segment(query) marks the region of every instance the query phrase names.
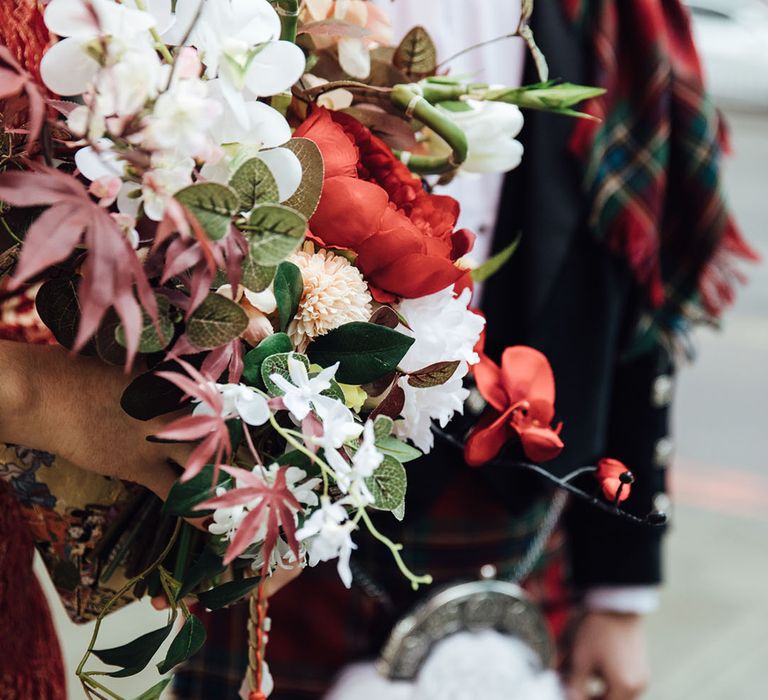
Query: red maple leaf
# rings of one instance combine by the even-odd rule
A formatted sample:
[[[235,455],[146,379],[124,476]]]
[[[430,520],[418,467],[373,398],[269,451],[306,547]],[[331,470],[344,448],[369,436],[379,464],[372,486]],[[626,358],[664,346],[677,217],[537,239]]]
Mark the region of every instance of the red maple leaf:
[[[0,100],[8,99],[26,93],[28,117],[28,129],[27,150],[37,139],[43,126],[45,114],[45,99],[39,87],[30,73],[25,70],[15,58],[9,49],[4,46],[0,46]]]
[[[296,536],[295,513],[301,510],[301,506],[287,485],[286,478],[287,467],[278,467],[274,481],[271,485],[257,472],[253,472],[235,467],[221,466],[223,470],[244,485],[198,505],[195,509],[206,510],[250,504],[256,499],[260,500],[245,516],[227,550],[223,563],[228,564],[251,546],[263,527],[265,531],[262,553],[263,561],[262,576],[268,574],[270,558],[279,536],[281,527],[291,550],[295,556],[299,558],[299,546]]]
[[[9,284],[9,289],[16,289],[29,279],[65,259],[83,242],[88,252],[82,271],[83,280],[78,291],[82,314],[73,350],[79,350],[95,332],[108,309],[114,307],[125,328],[127,351],[127,366],[131,364],[137,350],[142,326],[141,308],[134,292],[134,288],[144,308],[153,319],[157,318],[156,300],[141,264],[126,238],[108,212],[92,200],[84,187],[76,178],[49,167],[35,165],[33,171],[11,171],[0,173],[0,199],[19,207],[44,206],[48,207],[32,224],[26,234],[18,265]]]
[[[200,441],[188,458],[181,480],[186,481],[198,474],[206,464],[214,463],[213,484],[217,483],[219,467],[223,461],[231,456],[232,448],[229,432],[223,414],[224,407],[221,395],[213,382],[184,360],[177,359],[189,376],[176,372],[157,372],[156,375],[176,385],[188,396],[208,405],[213,414],[188,415],[171,422],[156,437],[163,439],[185,442]]]

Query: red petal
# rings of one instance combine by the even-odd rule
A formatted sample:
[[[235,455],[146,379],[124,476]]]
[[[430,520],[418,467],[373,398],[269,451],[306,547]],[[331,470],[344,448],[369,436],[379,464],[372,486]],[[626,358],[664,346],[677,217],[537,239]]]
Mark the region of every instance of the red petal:
[[[494,411],[487,411],[469,435],[465,445],[464,456],[466,462],[469,466],[478,467],[496,457],[513,433],[508,424],[509,412],[500,415]]]
[[[448,259],[421,254],[411,254],[395,260],[385,267],[378,270],[370,276],[372,283],[384,290],[405,298],[417,298],[438,292],[454,284],[465,272],[457,267]]]
[[[512,346],[504,351],[501,365],[503,385],[511,403],[516,403],[525,400],[532,404],[536,402],[540,413],[535,416],[541,423],[550,423],[554,415],[555,389],[555,379],[550,365],[545,355],[531,347],[523,346]]]
[[[481,354],[479,363],[475,365],[473,370],[478,389],[487,402],[499,412],[504,411],[509,405],[508,399],[501,383],[501,370],[488,356]]]
[[[630,471],[624,463],[616,459],[610,458],[604,458],[598,461],[596,475],[595,476],[600,480],[612,478],[619,478],[621,474],[625,473]]]
[[[332,120],[330,112],[324,108],[315,108],[310,117],[301,124],[294,133],[294,137],[305,137],[315,142],[322,154],[325,170],[325,179],[338,176],[357,177],[357,165],[359,158],[358,150],[342,127],[337,124]]]
[[[321,198],[318,207],[311,220],[311,231],[328,245],[351,249],[357,251],[364,241],[379,230],[383,215],[390,208],[387,193],[377,185],[349,177],[333,177],[325,181]]]
[[[534,462],[540,463],[548,461],[558,456],[563,449],[564,445],[558,434],[550,428],[541,428],[532,426],[519,431],[521,442],[526,456]]]

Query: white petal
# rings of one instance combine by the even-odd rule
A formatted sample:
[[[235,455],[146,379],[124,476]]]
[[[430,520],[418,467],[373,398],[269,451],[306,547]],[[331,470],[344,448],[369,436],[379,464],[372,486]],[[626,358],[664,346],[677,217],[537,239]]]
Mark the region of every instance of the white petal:
[[[239,414],[243,421],[250,425],[257,426],[265,424],[269,419],[271,413],[266,400],[261,396],[247,389],[248,397],[243,392],[235,399],[235,405]]]
[[[462,166],[462,170],[473,173],[503,173],[514,169],[519,166],[523,155],[523,145],[518,141],[506,138],[501,138],[494,145],[494,150],[486,150],[474,154],[471,148],[467,160]]]
[[[41,74],[44,84],[54,93],[64,96],[78,95],[84,93],[99,70],[99,65],[82,50],[80,40],[72,38],[66,38],[53,45],[43,56],[40,67]]]
[[[45,11],[44,18],[47,28],[53,33],[63,37],[91,38],[98,33],[98,26],[92,13],[87,7],[83,0],[52,0],[48,5]]]
[[[174,17],[172,25],[162,33],[162,39],[169,44],[176,45],[188,34],[197,15],[202,0],[178,0],[176,4]]]
[[[89,180],[94,181],[101,177],[121,177],[123,172],[122,165],[114,152],[110,148],[111,142],[105,139],[101,139],[98,144],[105,150],[98,152],[90,146],[78,150],[75,155],[75,163],[81,174]]]
[[[291,129],[286,119],[279,111],[264,103],[255,101],[247,102],[247,111],[249,119],[249,130],[239,142],[244,143],[258,144],[265,148],[272,148],[286,143],[291,137]]]
[[[266,163],[277,182],[280,202],[284,201],[291,197],[297,190],[302,180],[302,166],[296,155],[287,148],[275,148],[268,150],[260,151],[257,156]]]
[[[280,18],[272,5],[266,0],[231,0],[230,5],[234,24],[231,29],[238,39],[244,40],[252,46],[278,38],[281,32]]]
[[[371,66],[370,53],[363,41],[357,38],[343,37],[338,41],[339,62],[343,70],[349,75],[355,78],[364,79],[370,75]]]
[[[245,297],[251,305],[263,313],[268,314],[273,313],[277,308],[277,304],[275,296],[271,289],[266,289],[260,292],[254,292],[248,289],[244,288],[243,291]]]
[[[125,183],[118,194],[117,203],[118,210],[124,214],[128,214],[134,217],[138,217],[139,208],[141,201],[140,197],[132,197],[128,195],[140,190],[140,187],[135,183]]]
[[[306,61],[303,51],[295,44],[287,41],[274,41],[266,45],[255,57],[250,65],[245,79],[246,85],[256,96],[270,96],[287,90],[296,83],[304,72]]]

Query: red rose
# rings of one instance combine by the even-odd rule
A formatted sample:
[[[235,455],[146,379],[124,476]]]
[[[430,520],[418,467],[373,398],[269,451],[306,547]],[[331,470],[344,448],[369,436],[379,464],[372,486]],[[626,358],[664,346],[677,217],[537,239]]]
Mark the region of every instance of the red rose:
[[[387,145],[356,120],[343,113],[316,108],[311,115],[295,132],[295,136],[311,139],[320,148],[325,164],[325,178],[320,203],[310,222],[311,233],[325,245],[352,250],[358,255],[357,265],[371,284],[374,296],[378,301],[387,302],[399,297],[416,298],[439,291],[457,282],[466,272],[455,265],[455,261],[471,249],[475,236],[466,230],[454,231],[460,207],[454,198],[426,193],[420,181],[396,158]]]
[[[559,435],[561,426],[553,429],[551,423],[554,417],[555,383],[551,367],[547,359],[541,352],[527,346],[514,346],[503,351],[501,368],[484,354],[473,370],[478,389],[490,406],[468,437],[465,448],[465,461],[471,466],[479,466],[496,457],[506,443],[515,436],[519,438],[526,456],[534,462],[541,462],[553,459],[560,453],[564,445]]]

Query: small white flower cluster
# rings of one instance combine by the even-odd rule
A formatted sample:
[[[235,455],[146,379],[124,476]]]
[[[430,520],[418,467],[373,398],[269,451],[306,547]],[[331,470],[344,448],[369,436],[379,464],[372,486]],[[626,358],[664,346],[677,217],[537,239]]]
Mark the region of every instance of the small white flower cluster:
[[[62,38],[45,53],[41,67],[42,79],[51,91],[62,96],[80,96],[85,104],[72,108],[67,123],[73,133],[91,144],[77,152],[76,163],[81,173],[93,183],[92,190],[104,207],[116,202],[120,213],[135,217],[141,207],[149,219],[161,220],[167,199],[192,182],[196,166],[205,180],[226,183],[236,167],[250,157],[262,157],[275,177],[282,202],[293,195],[301,179],[301,166],[293,152],[279,147],[292,137],[289,125],[281,113],[256,99],[288,91],[304,72],[305,55],[294,43],[280,40],[280,19],[268,0],[177,0],[173,13],[170,0],[51,0],[44,13],[48,29]]]
[[[351,536],[358,524],[349,515],[373,505],[375,500],[366,482],[383,462],[385,456],[376,448],[373,422],[361,424],[343,402],[326,394],[339,365],[334,365],[311,376],[303,362],[291,355],[287,360],[288,378],[276,373],[269,378],[282,392],[278,404],[273,403],[259,390],[240,384],[214,384],[222,399],[221,418],[225,420],[236,418],[251,426],[263,425],[269,421],[273,411],[285,410],[302,429],[302,442],[310,455],[321,450],[323,467],[343,496],[334,501],[325,493],[319,499],[316,492],[323,481],[318,477],[308,478],[307,471],[295,466],[287,467],[285,477],[287,489],[304,508],[304,522],[295,535],[305,548],[309,565],[338,558],[338,570],[344,585],[351,586],[350,555],[355,546]],[[263,497],[258,496],[237,504],[216,509],[208,531],[228,541],[232,541],[245,517],[261,503]],[[280,539],[271,555],[270,570],[293,562],[286,541]],[[248,550],[242,556],[256,556],[255,566],[261,566],[259,547],[266,538],[266,522],[254,534]],[[255,466],[251,473],[268,485],[274,484],[279,464],[267,467]],[[213,408],[201,401],[194,409],[194,415],[213,415]],[[221,496],[247,485],[236,481],[232,488],[217,487],[216,495]]]

